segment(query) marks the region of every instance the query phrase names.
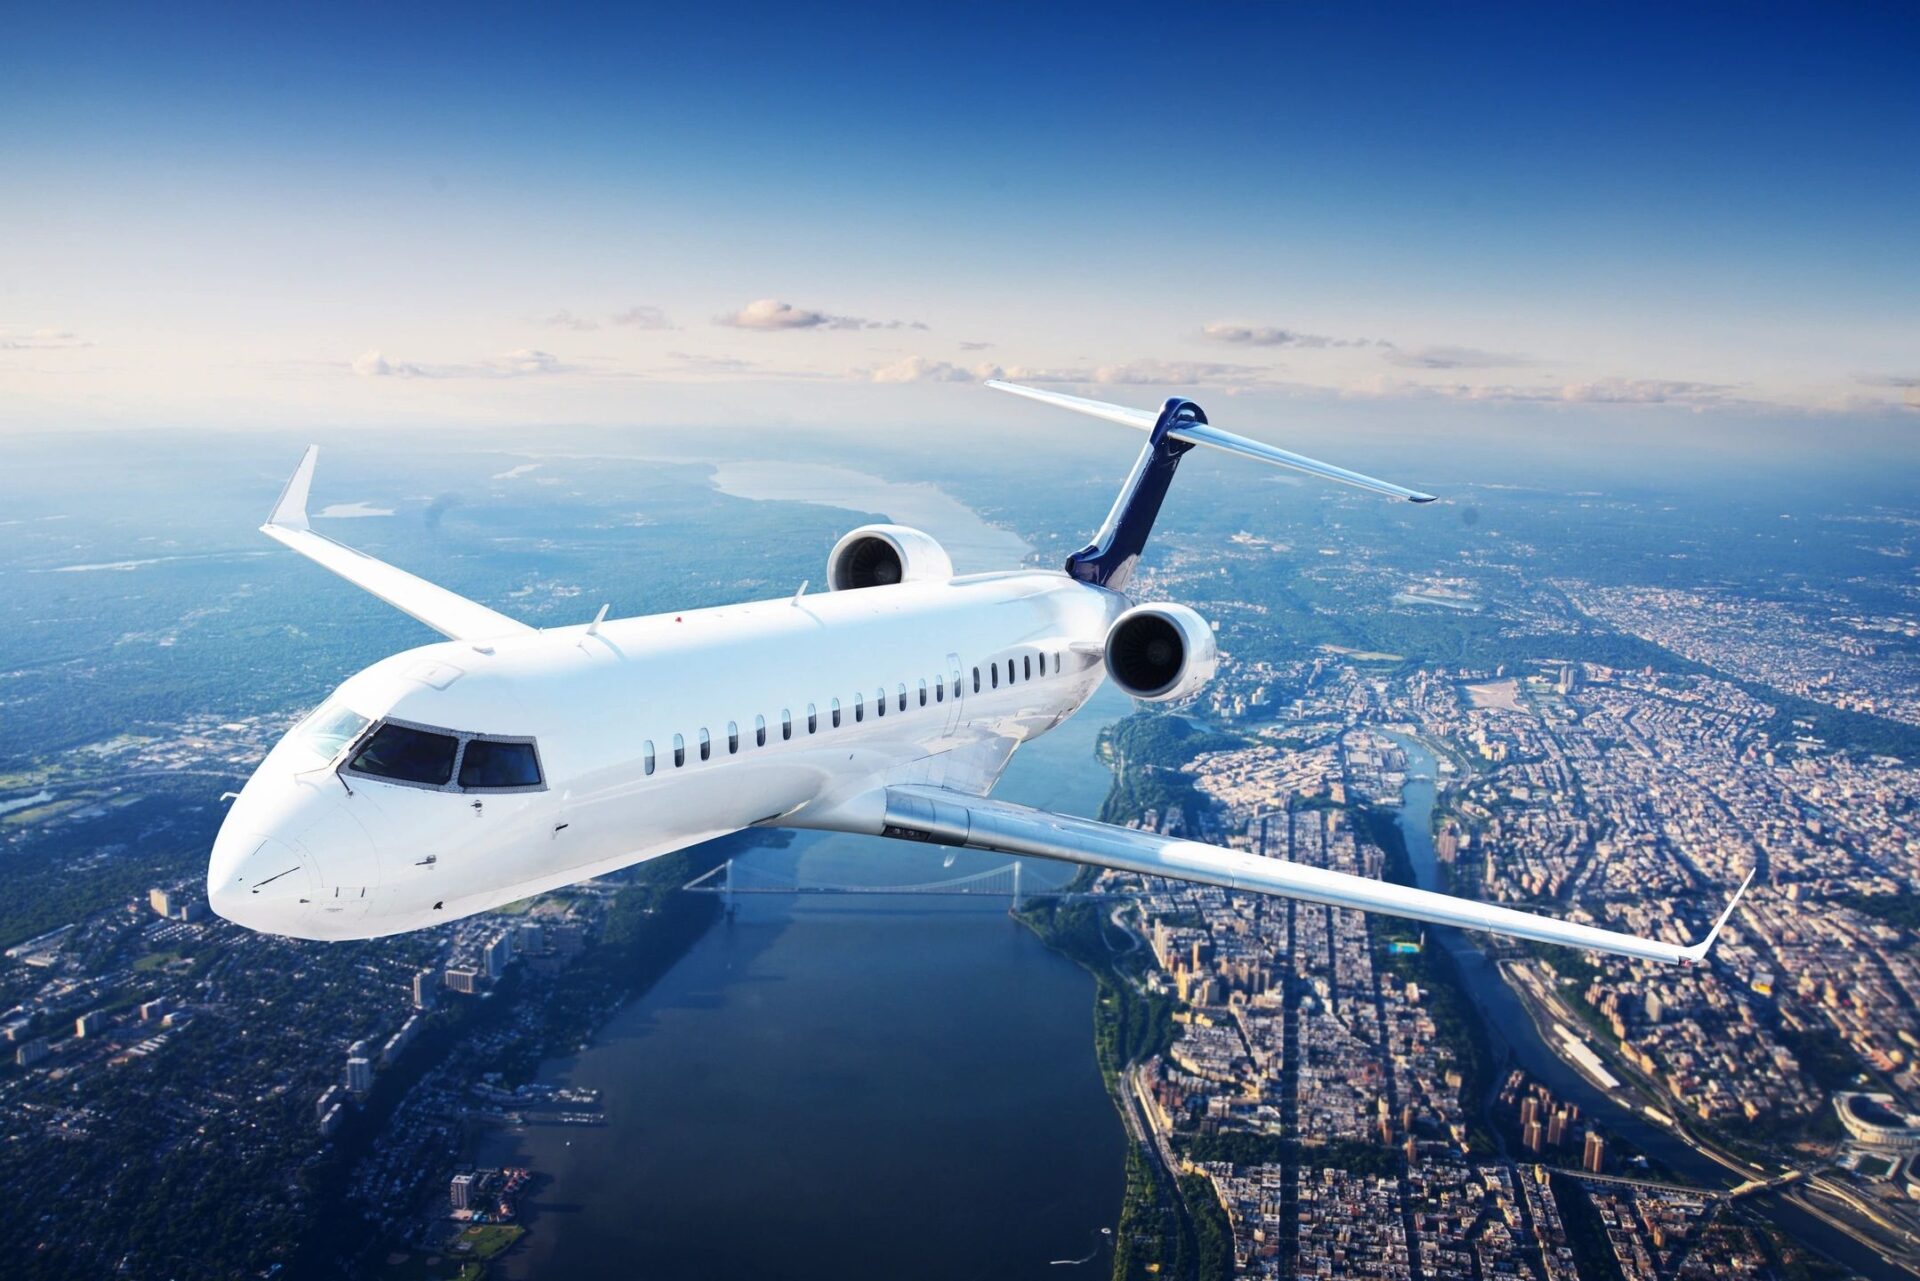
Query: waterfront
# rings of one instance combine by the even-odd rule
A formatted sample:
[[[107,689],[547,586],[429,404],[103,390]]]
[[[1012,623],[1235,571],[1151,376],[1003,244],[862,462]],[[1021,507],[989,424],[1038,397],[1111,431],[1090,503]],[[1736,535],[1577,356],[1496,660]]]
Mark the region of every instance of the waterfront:
[[[1465,933],[1437,927],[1428,932],[1429,941],[1447,949],[1486,1031],[1497,1078],[1516,1066],[1548,1086],[1559,1099],[1579,1104],[1582,1111],[1683,1182],[1723,1190],[1742,1181],[1674,1132],[1649,1121],[1635,1106],[1630,1090],[1603,1091],[1558,1055],[1544,1039],[1519,998],[1487,955]],[[1436,798],[1436,758],[1415,736],[1397,732],[1389,736],[1407,755],[1406,780],[1396,817],[1418,884],[1427,889],[1441,888],[1432,836],[1432,815]],[[1911,1281],[1911,1273],[1888,1262],[1855,1239],[1775,1192],[1757,1200],[1761,1213],[1797,1239],[1876,1281]]]
[[[602,1089],[608,1124],[597,1128],[542,1127],[487,1136],[483,1164],[527,1164],[551,1177],[531,1203],[527,1241],[498,1267],[508,1279],[623,1271],[645,1258],[656,1275],[1061,1277],[1052,1260],[1083,1258],[1119,1212],[1125,1136],[1093,1060],[1091,979],[1005,916],[1006,900],[746,896],[734,921],[711,929],[656,986],[624,1007],[583,1055],[546,1064],[541,1080]],[[1108,783],[1092,752],[1099,727],[1127,710],[1126,699],[1105,690],[1080,715],[1019,754],[1000,792],[1085,814],[1097,810]],[[880,840],[824,835],[751,857],[797,861],[814,877],[884,881],[940,876],[943,853]],[[1071,868],[1027,864],[1031,884],[1064,881]],[[949,875],[987,865],[993,858],[960,851]],[[1104,1276],[1109,1255],[1102,1248],[1084,1266]]]
[[[1033,548],[1014,531],[988,523],[969,507],[932,484],[891,481],[845,467],[814,463],[740,461],[716,463],[711,483],[723,493],[761,501],[797,501],[849,510],[884,512],[889,521],[918,528],[934,536],[947,551],[957,571],[962,574],[1020,568]]]

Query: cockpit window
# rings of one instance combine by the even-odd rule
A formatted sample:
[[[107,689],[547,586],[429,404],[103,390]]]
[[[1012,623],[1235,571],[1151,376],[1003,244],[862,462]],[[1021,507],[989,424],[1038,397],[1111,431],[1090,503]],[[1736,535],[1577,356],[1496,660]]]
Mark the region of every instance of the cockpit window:
[[[539,788],[542,782],[539,764],[533,743],[490,740],[476,738],[467,742],[459,769],[459,783],[463,789],[506,789]]]
[[[298,741],[322,761],[331,761],[344,748],[362,733],[370,723],[369,719],[341,706],[323,704],[310,715],[300,728]]]
[[[453,735],[427,731],[389,722],[378,729],[351,759],[349,769],[375,777],[430,786],[445,786],[450,782],[459,743]]]

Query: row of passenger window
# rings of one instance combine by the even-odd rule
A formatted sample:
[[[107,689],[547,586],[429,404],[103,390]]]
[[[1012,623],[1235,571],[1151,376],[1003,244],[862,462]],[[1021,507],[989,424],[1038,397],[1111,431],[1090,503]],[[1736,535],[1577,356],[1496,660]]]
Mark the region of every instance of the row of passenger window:
[[[1009,686],[1049,674],[1060,674],[1063,658],[1057,650],[1050,653],[1029,653],[987,664],[984,679],[982,666],[971,668],[971,686],[974,693],[1000,688],[1003,678]],[[963,675],[957,668],[947,678],[919,679],[917,689],[917,705],[921,708],[963,697]],[[793,739],[797,720],[790,709],[781,709],[777,731],[782,742]],[[683,734],[674,734],[671,746],[672,765],[677,769],[687,763],[687,745]],[[752,730],[754,746],[766,747],[770,729],[765,715],[755,715]],[[698,760],[711,760],[714,738],[704,726],[697,733]],[[739,753],[742,738],[738,722],[726,723],[726,750],[729,755]],[[808,703],[804,715],[805,733],[810,736],[820,731],[821,715],[816,704]],[[836,729],[843,725],[843,704],[837,696],[828,702],[827,717],[829,728]],[[909,711],[911,693],[906,683],[898,683],[891,697],[899,713]],[[645,775],[652,775],[658,766],[654,741],[646,740],[643,745],[643,767]],[[875,717],[886,716],[890,695],[884,686],[876,690],[873,705]],[[854,694],[851,707],[852,721],[864,722],[867,708],[864,692]]]

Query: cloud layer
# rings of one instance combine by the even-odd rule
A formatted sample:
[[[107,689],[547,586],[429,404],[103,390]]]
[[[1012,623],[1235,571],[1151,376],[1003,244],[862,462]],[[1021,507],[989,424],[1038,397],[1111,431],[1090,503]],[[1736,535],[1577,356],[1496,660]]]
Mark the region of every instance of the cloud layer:
[[[1392,346],[1365,338],[1345,339],[1306,333],[1285,328],[1217,322],[1205,325],[1200,333],[1207,339],[1229,345],[1263,347],[1290,347],[1306,349],[1381,346]]]
[[[858,317],[839,315],[798,307],[786,302],[770,298],[757,300],[736,311],[715,318],[715,324],[734,328],[761,331],[814,330],[926,330],[929,326],[917,321],[877,321]]]
[[[502,353],[476,362],[461,364],[432,364],[390,360],[379,350],[371,350],[352,361],[353,373],[368,378],[430,379],[515,378],[576,372],[577,367],[565,364],[551,353],[531,348]]]

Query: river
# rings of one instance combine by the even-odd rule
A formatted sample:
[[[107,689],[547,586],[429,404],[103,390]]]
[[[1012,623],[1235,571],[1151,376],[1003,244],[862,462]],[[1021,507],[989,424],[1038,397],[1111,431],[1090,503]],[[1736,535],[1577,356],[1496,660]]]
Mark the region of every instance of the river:
[[[1497,1078],[1516,1065],[1549,1087],[1559,1098],[1577,1103],[1584,1114],[1599,1121],[1603,1131],[1618,1136],[1684,1180],[1705,1187],[1728,1188],[1738,1181],[1728,1170],[1633,1108],[1629,1091],[1604,1092],[1558,1056],[1541,1035],[1519,999],[1484,952],[1462,931],[1433,927],[1427,937],[1445,948],[1457,965],[1470,998],[1488,1032]],[[1417,881],[1423,888],[1441,889],[1431,830],[1437,792],[1435,756],[1412,735],[1391,734],[1392,739],[1407,755],[1407,779],[1397,819]],[[1801,1207],[1772,1194],[1757,1202],[1765,1215],[1795,1238],[1876,1281],[1912,1281],[1912,1274],[1884,1260],[1853,1237],[1826,1224]]]
[[[607,1123],[600,1128],[540,1127],[487,1134],[477,1154],[483,1163],[529,1165],[543,1177],[527,1208],[528,1237],[497,1269],[507,1279],[600,1275],[980,1278],[1105,1276],[1112,1263],[1100,1230],[1114,1225],[1124,1189],[1125,1136],[1093,1058],[1091,978],[1007,917],[1005,899],[741,895],[735,918],[708,931],[657,984],[621,1009],[584,1053],[543,1064],[540,1079],[601,1089]],[[940,536],[963,571],[1020,564],[1028,547],[929,486],[896,486],[838,468],[726,464],[714,482],[731,493],[879,510]],[[1092,754],[1099,728],[1129,711],[1129,700],[1107,688],[1070,721],[1019,752],[996,794],[1087,815],[1097,812],[1110,780]],[[993,855],[932,849],[872,838],[811,833],[746,858],[839,883],[920,883],[1003,863]],[[1027,886],[1065,883],[1074,868],[1029,861],[1022,872]]]

